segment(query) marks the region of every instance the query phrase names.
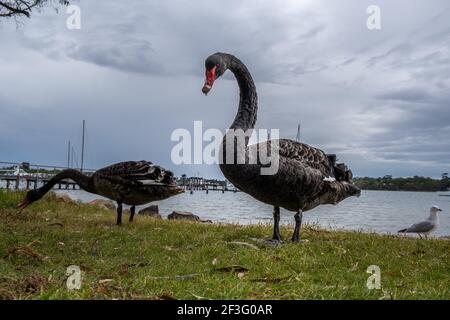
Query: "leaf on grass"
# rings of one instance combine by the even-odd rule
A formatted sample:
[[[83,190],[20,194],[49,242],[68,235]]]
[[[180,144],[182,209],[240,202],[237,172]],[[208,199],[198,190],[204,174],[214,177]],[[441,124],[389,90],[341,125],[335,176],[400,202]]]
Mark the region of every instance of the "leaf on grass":
[[[201,300],[210,300],[208,298],[197,295],[191,292],[191,296],[192,294],[196,299]]]
[[[47,225],[50,227],[53,226],[65,227],[64,226],[62,223],[51,223]]]
[[[218,268],[214,269],[217,271],[224,272],[248,272],[249,270],[245,267],[238,265],[229,265],[231,266],[220,267],[222,268]]]
[[[99,279],[99,284],[102,284],[112,282],[115,280],[113,279],[101,279],[100,281]]]
[[[96,293],[102,293],[100,294],[108,295],[109,293],[109,291],[107,287],[105,286],[101,286],[97,287],[96,291],[98,292]]]

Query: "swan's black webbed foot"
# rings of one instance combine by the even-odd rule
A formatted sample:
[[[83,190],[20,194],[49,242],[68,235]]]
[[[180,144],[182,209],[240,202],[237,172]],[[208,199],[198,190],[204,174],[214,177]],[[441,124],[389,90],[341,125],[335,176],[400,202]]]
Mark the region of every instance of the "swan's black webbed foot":
[[[281,238],[277,239],[273,238],[268,239],[264,240],[264,243],[268,245],[276,245],[283,244],[284,242]]]
[[[133,222],[133,220],[135,212],[135,206],[132,206],[130,209],[130,213],[129,222]]]
[[[302,220],[302,212],[300,209],[295,215],[294,217],[295,221],[295,226],[293,234],[291,240],[292,242],[296,243],[300,242],[300,231]]]
[[[121,202],[117,202],[117,221],[116,223],[119,227],[122,223],[122,204]]]

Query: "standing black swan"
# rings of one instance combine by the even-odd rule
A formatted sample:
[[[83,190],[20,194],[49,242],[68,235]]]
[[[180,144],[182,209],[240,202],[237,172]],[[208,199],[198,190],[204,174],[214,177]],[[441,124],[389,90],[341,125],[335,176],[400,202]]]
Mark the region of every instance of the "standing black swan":
[[[147,161],[128,161],[114,164],[98,170],[91,176],[85,175],[78,170],[68,169],[62,171],[56,175],[42,187],[28,192],[24,200],[18,205],[21,210],[27,207],[31,203],[40,199],[60,180],[69,178],[76,182],[83,190],[106,197],[117,202],[117,225],[122,224],[122,204],[131,205],[129,222],[132,222],[135,212],[135,206],[144,204],[154,201],[162,200],[180,193],[184,192],[183,188],[178,187],[176,183],[172,172]]]
[[[243,155],[246,161],[244,164],[236,164],[221,160],[220,168],[226,178],[238,188],[263,202],[274,206],[274,222],[273,241],[281,241],[279,229],[280,207],[296,212],[295,217],[295,227],[292,238],[292,242],[298,242],[303,212],[322,204],[336,204],[347,197],[360,194],[360,189],[352,183],[352,173],[344,163],[336,164],[336,155],[326,154],[321,150],[308,145],[287,139],[272,140],[249,146],[247,138],[241,148],[237,147],[236,137],[232,146],[228,145],[226,137],[222,141],[222,148],[221,156],[226,160],[226,151],[233,150],[233,160]],[[256,88],[249,71],[241,61],[232,55],[224,53],[215,53],[205,60],[206,78],[202,91],[206,95],[211,89],[215,80],[222,75],[228,69],[235,75],[240,89],[240,99],[238,111],[230,129],[241,129],[245,131],[253,129],[256,121],[258,108]],[[261,168],[265,166],[258,160],[254,165],[247,161],[256,149],[270,150],[271,143],[279,143],[279,164],[278,171],[271,175],[261,175]]]

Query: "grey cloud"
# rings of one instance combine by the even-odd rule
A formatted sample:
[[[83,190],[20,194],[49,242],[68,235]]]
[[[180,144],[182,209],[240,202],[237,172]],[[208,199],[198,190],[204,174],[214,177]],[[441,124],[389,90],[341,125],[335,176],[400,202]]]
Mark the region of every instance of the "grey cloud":
[[[422,89],[406,89],[402,90],[399,90],[391,92],[384,93],[378,96],[379,99],[394,100],[404,101],[412,103],[419,103],[428,102],[432,97],[428,92]]]
[[[132,41],[122,41],[120,46],[96,44],[85,44],[67,48],[66,52],[67,56],[73,59],[93,63],[101,66],[113,68],[126,71],[148,74],[160,74],[164,73],[164,69],[154,58],[154,50],[149,42],[141,40],[134,40]]]
[[[405,59],[405,55],[406,56],[412,52],[410,51],[414,48],[411,44],[407,43],[404,43],[397,45],[383,53],[382,54],[371,57],[367,62],[367,66],[370,67],[374,66],[374,65],[384,61],[389,58],[393,59],[391,58],[401,57],[401,59]]]
[[[297,39],[303,41],[303,40],[307,40],[311,38],[315,37],[320,33],[322,32],[327,28],[323,25],[316,25],[318,26],[314,26],[313,28],[306,32],[298,36]]]

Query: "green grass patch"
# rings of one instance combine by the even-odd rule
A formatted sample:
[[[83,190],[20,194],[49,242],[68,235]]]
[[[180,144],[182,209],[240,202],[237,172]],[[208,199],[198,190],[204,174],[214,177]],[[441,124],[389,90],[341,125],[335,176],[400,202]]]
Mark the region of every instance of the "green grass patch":
[[[307,225],[302,230],[302,238],[310,241],[297,244],[267,245],[261,240],[270,236],[272,228],[269,224],[247,226],[160,220],[138,215],[133,223],[125,223],[120,227],[115,226],[115,212],[79,203],[68,203],[49,195],[19,214],[15,207],[24,196],[24,192],[8,192],[0,190],[0,298],[7,299],[265,299],[450,299],[449,240],[432,238],[428,240],[345,231],[330,231]],[[66,286],[68,265],[78,265],[82,271],[81,290],[68,290]],[[378,265],[381,270],[381,289],[369,290],[366,285],[369,275],[366,271],[369,265]],[[282,234],[286,238],[292,234],[292,228],[282,227]]]

